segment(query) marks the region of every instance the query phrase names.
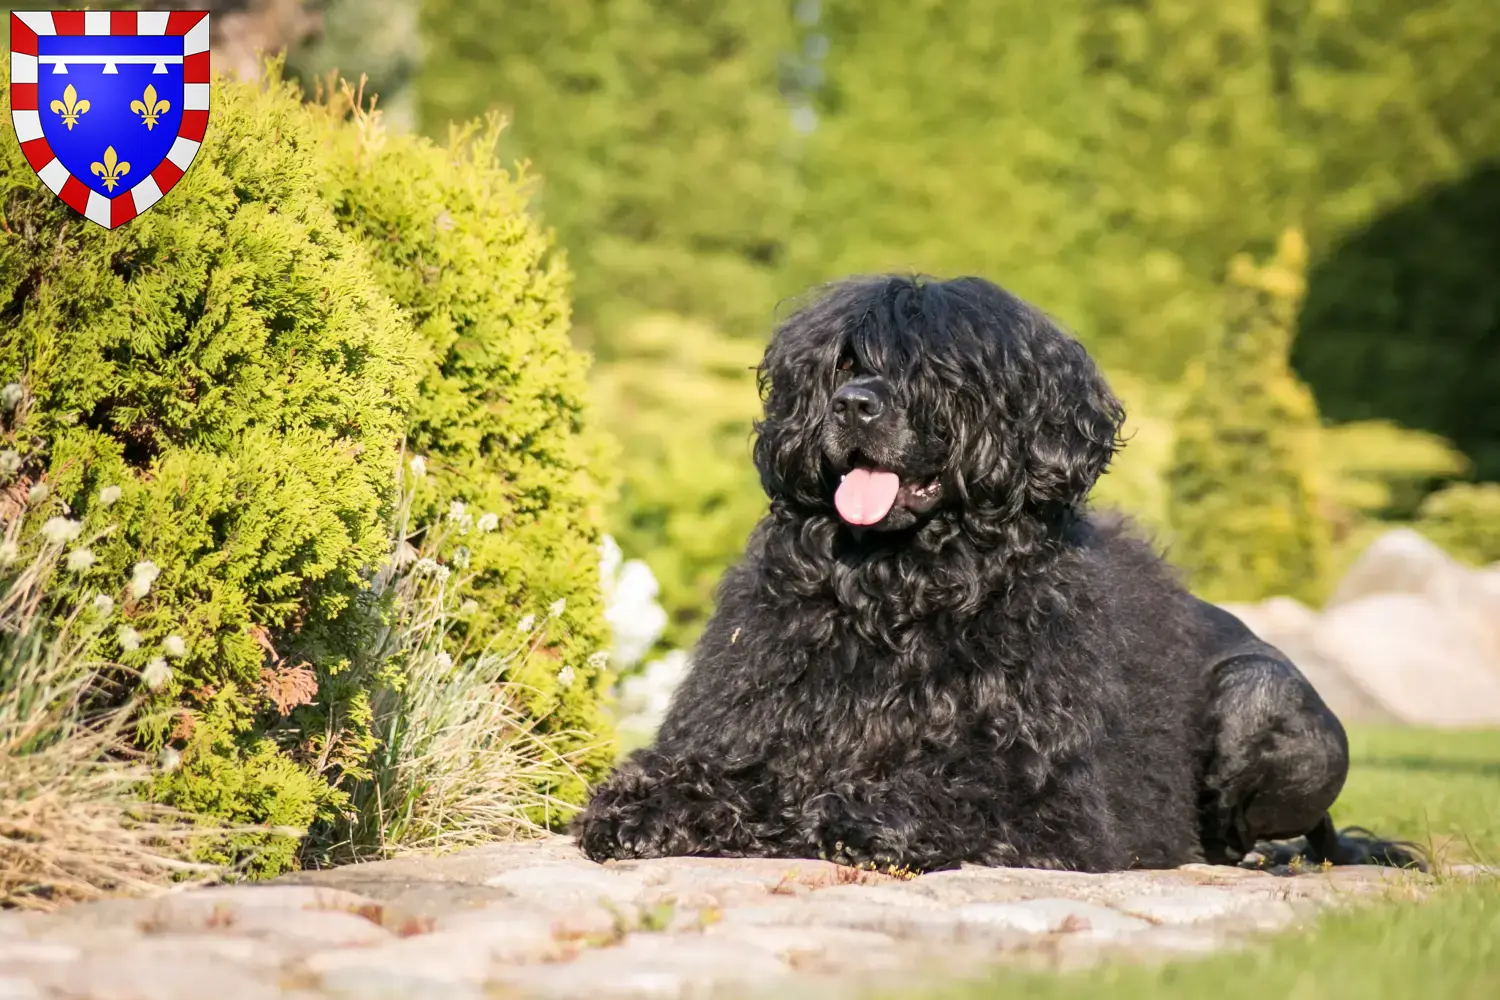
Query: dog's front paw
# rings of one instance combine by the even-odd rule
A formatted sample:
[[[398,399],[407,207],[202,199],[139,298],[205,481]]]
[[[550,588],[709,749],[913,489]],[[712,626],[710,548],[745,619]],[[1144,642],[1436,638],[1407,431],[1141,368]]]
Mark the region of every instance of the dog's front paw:
[[[594,861],[655,858],[671,856],[674,826],[662,811],[644,799],[616,797],[606,791],[594,797],[582,814],[574,821],[572,830],[584,855]]]
[[[869,807],[831,798],[819,803],[814,828],[815,845],[820,858],[841,865],[869,870],[888,871],[920,868],[905,848],[900,832],[879,817]]]

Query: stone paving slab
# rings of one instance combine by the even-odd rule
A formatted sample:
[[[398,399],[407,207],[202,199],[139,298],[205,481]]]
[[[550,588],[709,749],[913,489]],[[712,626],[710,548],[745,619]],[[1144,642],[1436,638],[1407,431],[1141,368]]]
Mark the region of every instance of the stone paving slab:
[[[1233,948],[1334,906],[1392,893],[1420,894],[1434,883],[1428,876],[1377,868],[1338,868],[1285,877],[1259,871],[1203,866],[1106,874],[968,867],[905,879],[808,861],[683,858],[597,864],[582,858],[569,838],[556,837],[435,857],[413,857],[291,875],[267,884],[184,890],[145,900],[108,899],[43,916],[0,912],[0,1000],[229,1000],[363,998],[670,1000],[677,998],[841,998],[975,974],[1003,960],[1062,970],[1113,959],[1160,960]]]

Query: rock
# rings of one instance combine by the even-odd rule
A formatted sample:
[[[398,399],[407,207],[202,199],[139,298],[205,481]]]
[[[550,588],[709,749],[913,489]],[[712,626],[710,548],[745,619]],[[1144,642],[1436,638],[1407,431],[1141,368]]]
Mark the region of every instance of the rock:
[[[368,968],[353,966],[332,971],[320,978],[322,996],[351,1000],[481,1000],[494,995],[478,985],[442,979],[433,979],[385,968]]]
[[[1207,888],[1188,890],[1179,890],[1158,895],[1132,895],[1115,904],[1119,910],[1157,924],[1188,924],[1210,920],[1253,907],[1255,900],[1246,897]]]
[[[513,963],[522,963],[553,960],[562,957],[567,950],[565,940],[584,935],[563,933],[543,915],[516,915],[499,906],[481,911],[472,911],[443,918],[438,922],[435,932],[456,943],[463,941],[469,947],[485,952],[491,960]],[[607,924],[602,933],[607,933],[613,926]]]
[[[336,980],[351,970],[383,971],[395,976],[410,977],[436,983],[482,984],[490,975],[492,964],[489,947],[476,947],[476,938],[467,933],[441,932],[401,939],[375,948],[344,948],[320,951],[308,956],[303,963],[305,970],[320,977],[334,976]]]
[[[0,1000],[44,1000],[44,995],[39,988],[29,980],[16,976],[0,974]]]
[[[1275,596],[1256,604],[1233,603],[1221,605],[1222,609],[1230,612],[1262,639],[1274,645],[1279,645],[1281,641],[1307,635],[1317,621],[1317,612],[1293,597]]]
[[[1018,931],[1030,934],[1057,933],[1085,933],[1093,937],[1108,938],[1150,928],[1150,922],[1101,905],[1070,899],[1045,898],[1009,903],[974,903],[960,907],[955,913],[964,925]]]
[[[1333,661],[1403,722],[1441,726],[1478,726],[1500,724],[1500,666],[1488,659],[1484,646],[1457,618],[1424,595],[1406,593],[1368,595],[1328,609],[1313,634],[1317,652]]]
[[[714,988],[742,989],[752,985],[761,987],[791,974],[791,967],[772,954],[739,946],[731,941],[694,935],[635,934],[616,948],[586,950],[569,963],[543,966],[528,966],[501,970],[496,977],[501,983],[522,987],[528,996],[555,998],[645,998],[699,996]]]
[[[642,877],[627,871],[614,871],[600,865],[589,868],[558,864],[549,864],[509,870],[487,879],[485,884],[507,890],[518,898],[545,903],[589,903],[604,900],[616,903],[629,903],[644,892],[647,886]]]
[[[1330,609],[1371,595],[1420,594],[1428,591],[1436,578],[1462,568],[1438,546],[1414,530],[1398,528],[1378,536],[1361,554],[1347,570],[1327,602],[1326,608]]]
[[[154,955],[123,950],[95,952],[76,962],[30,967],[28,977],[47,992],[92,1000],[205,1000],[279,1000],[283,995],[277,984],[238,964],[216,957],[183,950],[166,962]]]
[[[66,962],[77,960],[82,954],[77,946],[29,940],[15,940],[13,941],[0,941],[0,968],[37,963]]]
[[[276,910],[266,907],[250,907],[236,912],[221,925],[236,934],[277,938],[309,948],[361,946],[378,944],[392,939],[393,933],[370,920],[355,914],[338,910]]]

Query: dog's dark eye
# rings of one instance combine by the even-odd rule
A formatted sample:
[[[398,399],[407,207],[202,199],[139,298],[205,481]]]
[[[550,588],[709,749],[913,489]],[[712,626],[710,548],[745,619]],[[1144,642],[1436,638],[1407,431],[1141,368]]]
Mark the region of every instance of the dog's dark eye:
[[[839,385],[846,381],[852,376],[854,367],[854,359],[851,355],[846,355],[838,362],[836,373],[835,380]]]

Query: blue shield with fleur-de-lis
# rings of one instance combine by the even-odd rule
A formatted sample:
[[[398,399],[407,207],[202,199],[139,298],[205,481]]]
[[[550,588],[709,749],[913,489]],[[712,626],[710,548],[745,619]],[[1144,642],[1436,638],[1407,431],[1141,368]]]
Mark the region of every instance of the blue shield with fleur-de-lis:
[[[194,160],[206,133],[209,104],[209,15],[201,11],[18,11],[11,14],[11,107],[16,136],[27,159],[43,183],[78,213],[110,230],[126,222],[157,203],[178,182]]]

